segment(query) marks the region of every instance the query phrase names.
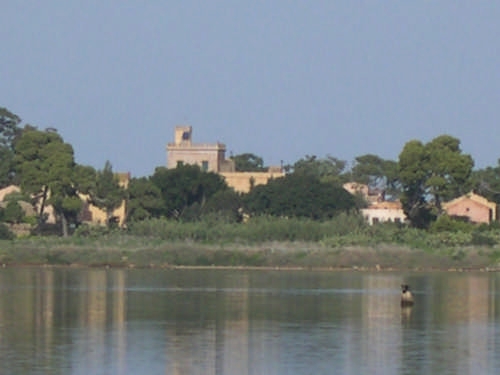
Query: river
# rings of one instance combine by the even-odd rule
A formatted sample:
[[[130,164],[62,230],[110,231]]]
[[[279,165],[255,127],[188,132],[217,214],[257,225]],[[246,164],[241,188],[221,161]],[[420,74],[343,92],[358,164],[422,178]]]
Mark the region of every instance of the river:
[[[222,270],[155,270],[40,268],[0,268],[0,374],[113,374],[234,375],[376,374],[497,374],[500,368],[500,276],[495,273],[433,273],[292,271]],[[416,301],[414,307],[401,309],[399,302],[400,286],[403,282],[411,285]]]

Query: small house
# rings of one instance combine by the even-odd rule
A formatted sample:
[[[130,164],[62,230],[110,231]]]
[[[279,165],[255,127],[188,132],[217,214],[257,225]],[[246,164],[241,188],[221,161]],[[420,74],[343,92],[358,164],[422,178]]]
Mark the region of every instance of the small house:
[[[497,214],[497,206],[495,202],[490,202],[485,198],[473,192],[471,192],[443,204],[443,209],[449,216],[466,217],[470,222],[479,223],[484,223],[488,224],[498,219]]]

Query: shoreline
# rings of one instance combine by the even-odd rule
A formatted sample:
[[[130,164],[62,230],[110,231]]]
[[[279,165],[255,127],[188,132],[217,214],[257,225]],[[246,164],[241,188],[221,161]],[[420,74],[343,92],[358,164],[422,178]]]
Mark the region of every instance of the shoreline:
[[[249,245],[241,244],[207,244],[188,242],[161,243],[155,246],[151,245],[136,246],[130,243],[124,244],[107,244],[97,243],[78,244],[61,242],[47,243],[32,241],[9,243],[0,243],[0,268],[25,267],[57,267],[80,268],[129,269],[208,269],[316,271],[346,272],[500,272],[500,250],[496,248],[456,248],[428,250],[420,250],[388,244],[371,247],[349,246],[335,248],[323,246],[317,243],[275,242]]]
[[[478,272],[482,273],[493,272],[500,272],[500,267],[489,267],[473,268],[469,267],[461,268],[442,268],[438,267],[409,269],[405,268],[359,267],[307,267],[285,266],[219,266],[221,265],[205,266],[177,265],[159,265],[137,266],[132,264],[124,266],[73,264],[66,265],[41,263],[39,264],[31,263],[20,264],[15,263],[11,264],[2,264],[0,269],[30,268],[47,269],[94,269],[117,270],[141,270],[145,269],[160,270],[231,270],[254,271],[294,271],[301,272],[305,271],[324,272],[347,272],[396,273],[404,272],[413,273],[445,272],[466,273]]]

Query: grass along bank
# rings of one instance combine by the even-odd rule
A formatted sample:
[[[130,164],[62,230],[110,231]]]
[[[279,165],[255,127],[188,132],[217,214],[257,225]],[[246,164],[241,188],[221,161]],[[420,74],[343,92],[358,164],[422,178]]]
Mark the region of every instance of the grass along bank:
[[[220,244],[212,244],[189,241],[170,241],[126,235],[112,234],[104,238],[79,240],[75,239],[47,238],[26,239],[11,241],[0,241],[0,264],[7,266],[32,265],[107,267],[175,267],[179,266],[192,267],[261,267],[337,269],[420,270],[479,269],[497,270],[500,258],[500,248],[493,247],[461,248],[442,248],[431,251],[390,244],[384,244],[373,246],[342,246],[332,247],[320,242],[264,242],[257,244],[230,243]]]
[[[74,235],[66,238],[51,236],[36,236],[0,242],[0,265],[64,265],[124,267],[169,267],[180,266],[203,267],[221,266],[228,267],[286,267],[352,269],[398,269],[403,270],[428,269],[496,269],[500,262],[500,229],[493,227],[481,227],[464,223],[441,222],[429,231],[425,231],[392,225],[368,226],[359,215],[342,215],[326,222],[298,219],[255,218],[244,224],[229,223],[219,219],[185,223],[165,220],[152,220],[129,224],[127,231],[111,231],[102,227],[80,227]]]

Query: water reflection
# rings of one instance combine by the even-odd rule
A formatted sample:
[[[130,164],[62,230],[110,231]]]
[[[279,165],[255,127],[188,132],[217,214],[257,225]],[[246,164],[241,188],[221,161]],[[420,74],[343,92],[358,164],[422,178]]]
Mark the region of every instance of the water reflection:
[[[494,373],[500,365],[498,330],[499,307],[497,302],[499,277],[491,273],[418,273],[407,275],[392,273],[356,273],[193,270],[134,270],[24,269],[0,269],[0,358],[3,368],[17,374],[271,374],[427,374],[431,373],[452,374]],[[412,307],[401,308],[399,304],[400,285],[403,281],[412,287],[416,302]]]

